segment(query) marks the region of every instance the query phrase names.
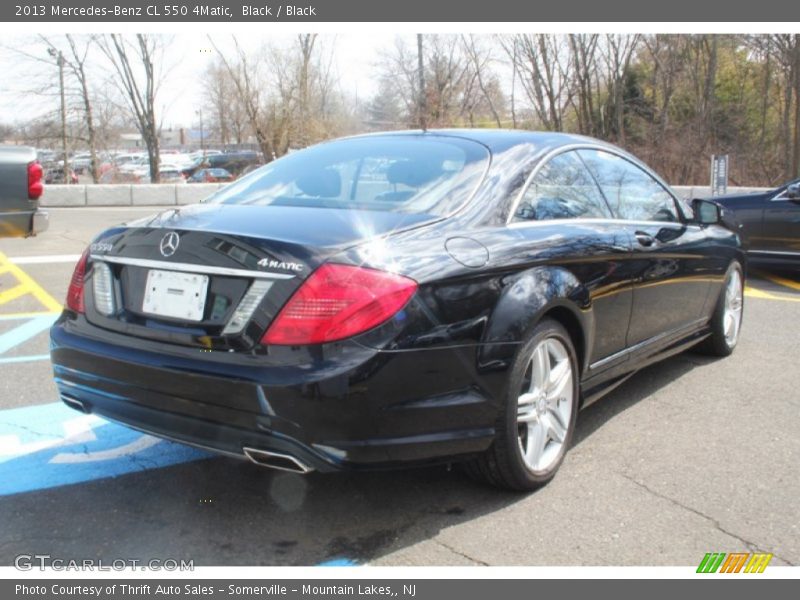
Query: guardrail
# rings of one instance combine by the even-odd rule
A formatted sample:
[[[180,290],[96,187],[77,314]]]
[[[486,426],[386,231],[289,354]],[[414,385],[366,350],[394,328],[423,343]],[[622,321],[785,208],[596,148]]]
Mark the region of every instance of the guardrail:
[[[45,192],[40,201],[41,207],[119,206],[168,206],[193,204],[210,195],[224,185],[220,183],[199,183],[195,184],[104,184],[82,185],[49,185],[45,187]],[[703,198],[711,196],[710,186],[673,186],[674,190],[685,198]],[[753,188],[736,187],[728,189],[728,193],[734,194],[766,191],[773,188]]]

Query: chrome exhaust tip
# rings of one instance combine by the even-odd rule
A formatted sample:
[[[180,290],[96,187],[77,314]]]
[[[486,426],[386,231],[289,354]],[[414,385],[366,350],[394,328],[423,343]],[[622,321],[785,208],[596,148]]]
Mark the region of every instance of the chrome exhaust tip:
[[[243,447],[243,452],[248,459],[257,465],[279,470],[302,474],[306,474],[314,470],[311,466],[307,465],[295,457],[287,454],[265,450]]]
[[[82,401],[78,399],[62,393],[59,398],[66,404],[72,408],[80,411],[87,414],[91,413],[91,411],[87,405]]]

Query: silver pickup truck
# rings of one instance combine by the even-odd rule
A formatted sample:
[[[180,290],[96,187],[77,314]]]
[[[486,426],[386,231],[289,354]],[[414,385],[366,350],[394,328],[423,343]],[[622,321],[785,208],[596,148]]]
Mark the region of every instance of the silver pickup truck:
[[[41,165],[38,163],[35,149],[23,146],[0,146],[0,237],[26,237],[40,233],[47,229],[49,222],[47,213],[38,209],[38,200],[43,192],[43,174]]]

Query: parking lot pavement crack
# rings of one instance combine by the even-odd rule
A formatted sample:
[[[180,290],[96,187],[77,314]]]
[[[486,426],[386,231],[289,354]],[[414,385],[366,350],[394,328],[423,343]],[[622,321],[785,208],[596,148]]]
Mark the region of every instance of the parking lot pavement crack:
[[[490,564],[484,561],[474,558],[463,552],[456,549],[448,544],[437,539],[431,540],[438,545],[444,548],[452,553],[462,557],[466,559],[475,564],[482,566],[490,566]]]
[[[756,543],[746,539],[739,535],[723,527],[718,520],[708,515],[669,496],[652,489],[644,483],[620,471],[620,475],[648,493],[656,497],[666,501],[703,519],[710,523],[716,530],[741,542],[752,552],[765,553],[769,553],[789,566],[797,566],[787,559],[782,557],[773,551],[763,548]]]

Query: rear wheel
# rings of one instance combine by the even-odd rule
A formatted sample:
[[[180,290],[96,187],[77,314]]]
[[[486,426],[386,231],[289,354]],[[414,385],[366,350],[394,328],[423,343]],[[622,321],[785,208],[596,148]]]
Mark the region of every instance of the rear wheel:
[[[565,329],[557,321],[546,319],[537,325],[528,341],[519,353],[511,372],[508,396],[498,421],[496,437],[492,445],[484,454],[467,465],[470,474],[497,486],[518,490],[532,490],[545,484],[551,480],[562,462],[572,437],[575,425],[578,401],[578,377],[577,362],[572,341]]]
[[[742,269],[738,262],[733,262],[727,272],[724,285],[717,302],[715,310],[710,323],[712,335],[703,342],[698,348],[701,352],[714,356],[724,357],[730,355],[738,342],[743,313],[743,274]]]

